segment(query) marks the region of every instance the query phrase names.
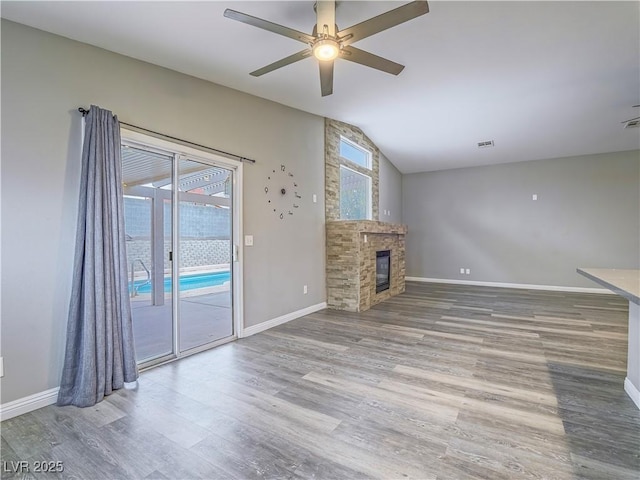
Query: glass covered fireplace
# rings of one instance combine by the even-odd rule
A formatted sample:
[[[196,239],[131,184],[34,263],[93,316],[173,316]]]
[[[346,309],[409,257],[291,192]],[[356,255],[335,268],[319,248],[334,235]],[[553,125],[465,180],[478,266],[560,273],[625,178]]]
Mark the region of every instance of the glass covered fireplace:
[[[390,289],[390,250],[385,250],[381,251],[376,251],[376,293],[377,293]]]

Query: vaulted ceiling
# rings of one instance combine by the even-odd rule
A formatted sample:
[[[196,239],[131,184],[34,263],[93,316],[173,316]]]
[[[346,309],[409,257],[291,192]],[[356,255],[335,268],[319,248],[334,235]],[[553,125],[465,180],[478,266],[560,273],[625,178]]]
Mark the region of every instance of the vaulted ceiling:
[[[223,10],[230,8],[310,33],[316,20],[312,1],[118,2],[2,2],[2,17],[217,83],[309,112],[357,125],[377,144],[385,155],[404,173],[625,150],[640,148],[640,128],[624,129],[621,122],[640,114],[640,81],[640,3],[632,1],[616,2],[430,1],[430,13],[356,43],[357,47],[407,66],[397,77],[345,61],[336,61],[333,96],[321,97],[316,59],[309,58],[257,78],[248,73],[300,50],[301,43],[223,17]],[[339,1],[336,15],[338,28],[345,28],[406,3],[383,1]],[[478,142],[493,140],[495,147],[478,149]]]

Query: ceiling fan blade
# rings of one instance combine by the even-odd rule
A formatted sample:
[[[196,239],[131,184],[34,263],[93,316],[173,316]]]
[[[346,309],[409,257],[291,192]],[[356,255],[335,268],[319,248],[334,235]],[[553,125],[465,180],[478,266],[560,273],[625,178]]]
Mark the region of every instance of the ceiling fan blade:
[[[257,77],[265,74],[285,66],[296,62],[308,57],[312,55],[311,49],[306,49],[304,50],[289,56],[257,70],[250,73],[250,75]]]
[[[336,32],[335,9],[336,9],[335,0],[327,1],[323,0],[319,0],[316,2],[317,24],[317,28],[318,34],[324,34],[324,25],[327,25],[328,30],[327,32],[329,36],[335,36]]]
[[[341,38],[348,37],[342,41],[342,45],[346,46],[380,32],[393,27],[429,12],[428,3],[425,1],[414,1],[353,26],[347,28],[338,32],[337,36]]]
[[[305,43],[310,43],[314,41],[314,37],[305,33],[259,18],[255,17],[230,9],[226,9],[224,12],[224,16],[231,19],[256,27]]]
[[[334,61],[333,60],[329,61],[319,61],[320,79],[322,97],[327,96],[333,94],[333,83]]]
[[[341,56],[342,59],[346,60],[385,72],[390,74],[397,75],[405,68],[404,65],[396,63],[384,58],[356,48],[352,46],[348,46],[343,49]]]
[[[636,117],[634,118],[633,118],[626,120],[620,123],[624,124],[632,121],[634,121],[640,119],[640,117]]]

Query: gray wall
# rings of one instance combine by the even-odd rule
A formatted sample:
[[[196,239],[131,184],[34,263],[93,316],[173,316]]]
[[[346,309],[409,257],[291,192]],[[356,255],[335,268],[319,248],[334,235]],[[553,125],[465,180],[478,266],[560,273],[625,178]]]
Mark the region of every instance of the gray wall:
[[[622,152],[405,175],[403,179],[403,204],[404,222],[410,227],[407,239],[407,275],[417,277],[561,286],[598,287],[575,272],[576,267],[640,268],[640,151]],[[471,268],[471,275],[460,275],[460,267]],[[538,195],[538,201],[532,201],[533,193]]]
[[[379,221],[395,223],[402,223],[402,175],[398,169],[380,152],[379,161]]]
[[[74,245],[79,179],[81,119],[75,108],[95,104],[115,112],[121,120],[171,135],[257,159],[258,163],[244,168],[244,233],[254,235],[255,247],[245,248],[245,326],[250,326],[325,301],[324,234],[324,119],[140,61],[2,20],[2,127],[2,218],[2,330],[1,353],[4,358],[5,376],[1,379],[2,403],[58,386],[64,346]],[[271,215],[263,194],[268,172],[283,163],[296,175],[303,196],[299,213],[283,221]],[[313,193],[319,195],[317,204],[310,202]],[[309,293],[303,296],[303,284],[307,284]]]

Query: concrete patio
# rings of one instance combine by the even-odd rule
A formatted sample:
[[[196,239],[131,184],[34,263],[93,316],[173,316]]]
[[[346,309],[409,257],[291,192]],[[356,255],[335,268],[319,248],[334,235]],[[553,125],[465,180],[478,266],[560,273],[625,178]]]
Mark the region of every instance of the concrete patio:
[[[233,330],[231,296],[228,291],[199,295],[195,295],[180,299],[179,304],[180,328],[180,351],[184,351],[233,335]],[[164,305],[159,306],[149,305],[149,298],[132,298],[131,303],[137,362],[148,360],[172,353],[173,349],[171,301],[167,301]]]

